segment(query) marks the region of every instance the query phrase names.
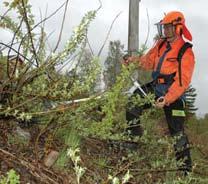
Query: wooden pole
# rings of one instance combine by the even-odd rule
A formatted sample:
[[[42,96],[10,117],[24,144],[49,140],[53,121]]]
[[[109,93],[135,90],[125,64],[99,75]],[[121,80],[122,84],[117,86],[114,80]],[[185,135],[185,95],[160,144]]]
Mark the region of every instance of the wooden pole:
[[[128,36],[128,50],[130,55],[135,55],[137,50],[138,50],[139,46],[139,4],[140,0],[129,0],[129,19]]]

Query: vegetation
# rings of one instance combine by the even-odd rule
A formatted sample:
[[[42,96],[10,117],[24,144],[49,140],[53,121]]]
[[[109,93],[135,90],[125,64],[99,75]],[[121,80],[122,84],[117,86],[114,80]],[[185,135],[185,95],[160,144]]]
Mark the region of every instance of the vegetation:
[[[1,133],[0,146],[0,183],[26,183],[32,181],[38,183],[123,183],[207,183],[208,177],[207,158],[206,131],[208,118],[198,119],[193,115],[189,121],[188,128],[192,141],[194,157],[194,170],[189,177],[184,177],[176,166],[181,163],[176,163],[172,146],[174,140],[167,136],[164,130],[165,125],[159,126],[163,116],[162,112],[153,108],[144,112],[141,121],[145,133],[140,137],[131,138],[126,133],[127,124],[125,118],[126,105],[129,99],[125,92],[131,84],[130,75],[135,70],[135,66],[123,67],[119,62],[123,53],[123,45],[118,41],[110,42],[109,55],[106,61],[107,65],[108,88],[102,93],[96,89],[101,70],[100,58],[95,56],[86,49],[88,27],[95,17],[100,8],[87,12],[66,43],[63,50],[57,51],[59,40],[56,48],[49,52],[46,43],[47,37],[43,24],[48,18],[36,23],[33,15],[31,6],[27,0],[15,0],[3,3],[7,10],[0,18],[0,28],[8,30],[13,33],[13,38],[9,44],[2,42],[3,49],[7,50],[8,55],[13,52],[24,60],[24,67],[19,70],[19,76],[14,76],[18,64],[14,64],[14,73],[9,72],[9,58],[1,55],[0,62],[4,69],[0,89],[1,98],[0,127]],[[53,167],[46,168],[43,163],[51,150],[58,150],[59,157]],[[22,126],[31,133],[32,137],[29,141],[13,136],[17,126]],[[146,99],[134,99],[133,103],[141,105],[146,102],[153,102],[154,96],[150,94]],[[138,144],[138,149],[133,151],[125,148],[127,142]],[[71,66],[73,62],[75,66],[69,71],[63,72],[64,66]],[[18,174],[11,170],[5,178],[5,175],[12,166]],[[17,15],[15,20],[11,18],[11,12]],[[77,102],[77,98],[86,100]],[[68,0],[63,6],[68,6]],[[144,48],[139,52],[145,52]]]
[[[123,51],[124,45],[121,44],[119,40],[115,41],[110,41],[109,48],[108,57],[106,58],[105,65],[104,77],[106,86],[108,87],[112,87],[115,83],[116,82],[116,78],[119,74],[121,71],[121,67],[122,63],[121,63],[124,53]]]
[[[20,183],[19,179],[19,175],[17,175],[15,171],[12,169],[11,170],[7,172],[7,177],[3,177],[1,178],[0,176],[0,184],[19,184]]]

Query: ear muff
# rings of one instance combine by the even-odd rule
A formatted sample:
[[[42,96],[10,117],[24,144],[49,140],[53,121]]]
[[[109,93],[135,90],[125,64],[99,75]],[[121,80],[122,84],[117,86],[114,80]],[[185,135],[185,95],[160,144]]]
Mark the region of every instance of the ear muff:
[[[177,24],[176,26],[176,30],[175,31],[177,35],[182,35],[183,33],[183,25],[181,24]]]

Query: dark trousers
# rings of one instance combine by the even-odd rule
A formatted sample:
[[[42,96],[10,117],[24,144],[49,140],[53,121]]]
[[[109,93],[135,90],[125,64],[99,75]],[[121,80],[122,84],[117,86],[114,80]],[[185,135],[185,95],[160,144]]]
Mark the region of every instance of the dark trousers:
[[[127,131],[130,136],[141,136],[143,132],[143,131],[140,124],[140,116],[141,116],[144,109],[147,109],[151,107],[151,104],[147,104],[140,106],[132,106],[131,101],[127,106],[126,114],[126,118],[128,125]],[[153,92],[154,92],[154,88],[153,81],[142,86],[142,88],[146,93]],[[140,90],[138,89],[134,92],[133,96],[140,95],[138,96],[144,97]]]
[[[185,108],[185,104],[183,100],[182,99],[178,99],[173,103],[168,106],[165,106],[164,109],[165,114],[167,123],[168,125],[169,131],[171,135],[175,140],[174,148],[175,150],[176,160],[182,162],[181,170],[187,171],[191,171],[192,166],[192,162],[190,154],[189,141],[187,136],[184,131],[185,114],[184,110]]]
[[[168,106],[165,106],[164,109],[166,119],[171,136],[175,138],[175,142],[174,147],[177,161],[181,160],[183,164],[180,168],[185,171],[191,171],[192,165],[188,138],[184,131],[185,112],[184,111],[185,105],[182,99],[178,99],[173,103]],[[126,110],[126,119],[128,123],[129,127],[126,131],[132,136],[141,136],[142,134],[142,129],[140,123],[140,119],[139,119],[141,115],[143,110],[151,107],[150,103],[142,106],[135,106]],[[154,87],[153,83],[149,83],[142,86],[142,87],[145,92],[154,92]],[[137,89],[134,94],[134,95],[138,95],[142,96],[141,92]]]

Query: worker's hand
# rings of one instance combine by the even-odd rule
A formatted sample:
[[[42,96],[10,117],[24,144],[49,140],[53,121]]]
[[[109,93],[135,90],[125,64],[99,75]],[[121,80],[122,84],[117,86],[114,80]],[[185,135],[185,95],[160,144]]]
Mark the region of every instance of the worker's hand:
[[[163,108],[166,104],[166,102],[164,96],[161,96],[163,97],[158,98],[155,103],[155,106],[158,108]]]
[[[135,57],[131,56],[128,54],[127,54],[123,56],[123,59],[122,64],[127,65],[128,65],[133,62],[135,62]]]

